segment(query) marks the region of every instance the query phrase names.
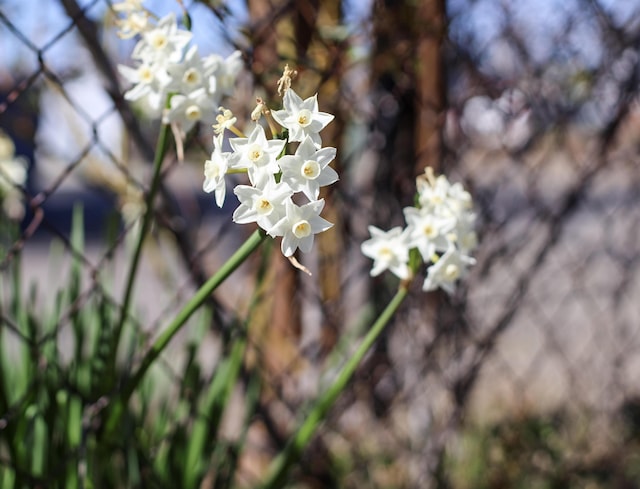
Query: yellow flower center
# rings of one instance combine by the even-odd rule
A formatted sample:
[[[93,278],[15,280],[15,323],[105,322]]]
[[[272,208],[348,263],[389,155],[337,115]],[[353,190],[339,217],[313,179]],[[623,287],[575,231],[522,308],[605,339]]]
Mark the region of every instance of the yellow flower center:
[[[320,165],[316,161],[310,160],[305,162],[301,168],[301,173],[303,177],[310,180],[314,180],[320,175],[321,171]]]
[[[385,246],[383,246],[383,247],[379,249],[378,255],[379,259],[381,259],[385,261],[391,261],[393,258],[393,252],[389,247]]]
[[[190,68],[184,73],[183,78],[183,82],[190,85],[194,85],[200,82],[200,77],[198,71],[193,68]]]
[[[168,40],[164,33],[158,31],[151,33],[150,38],[149,44],[156,50],[160,50],[166,47],[168,43]]]
[[[444,271],[444,275],[447,280],[452,282],[458,279],[460,275],[460,270],[458,266],[454,264],[450,264],[445,267]]]
[[[188,120],[195,121],[200,120],[201,116],[201,112],[200,108],[196,105],[191,105],[185,110],[185,114]]]
[[[312,118],[311,117],[311,112],[306,109],[302,109],[298,114],[298,124],[303,127],[304,127],[308,126],[311,122]]]
[[[152,72],[150,68],[147,66],[143,65],[138,68],[138,76],[141,83],[145,83],[146,84],[151,83],[154,77]]]
[[[303,238],[309,236],[311,233],[311,227],[308,221],[302,220],[297,222],[297,223],[293,225],[292,230],[293,234],[298,238]]]
[[[264,155],[264,151],[262,149],[259,145],[254,145],[249,149],[248,156],[249,158],[254,164],[259,165],[263,159]]]
[[[271,213],[273,209],[273,206],[270,201],[264,198],[261,198],[256,202],[255,209],[258,214],[263,215],[267,215]]]
[[[437,235],[437,231],[435,227],[431,224],[429,224],[431,223],[427,224],[423,227],[423,231],[424,235],[428,238],[433,238]]]

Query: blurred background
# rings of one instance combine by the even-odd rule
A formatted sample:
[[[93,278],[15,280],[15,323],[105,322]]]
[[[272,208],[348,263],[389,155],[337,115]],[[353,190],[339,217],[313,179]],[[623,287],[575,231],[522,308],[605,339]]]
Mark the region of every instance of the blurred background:
[[[453,295],[414,290],[331,413],[293,477],[299,487],[390,488],[631,488],[640,486],[640,148],[640,0],[600,0],[274,0],[184,1],[201,54],[227,55],[239,48],[246,68],[228,105],[244,125],[259,95],[277,109],[276,83],[286,62],[300,71],[293,88],[305,99],[317,92],[320,109],[337,117],[323,133],[323,143],[336,147],[340,181],[325,192],[325,217],[337,225],[318,237],[313,253],[298,258],[315,273],[311,278],[294,270],[275,248],[251,340],[254,350],[246,362],[258,364],[267,389],[260,398],[238,480],[249,488],[292,431],[300,411],[320,390],[338,355],[344,355],[393,294],[398,282],[391,276],[369,277],[370,262],[359,253],[370,223],[385,229],[403,224],[402,208],[413,203],[416,176],[429,166],[466,186],[474,197],[480,243],[475,267]],[[28,164],[28,179],[20,191],[24,206],[19,237],[2,237],[2,281],[9,281],[11,264],[21,255],[23,293],[38,296],[33,307],[49,307],[72,249],[69,238],[73,205],[83,203],[87,244],[82,253],[85,296],[106,294],[94,279],[104,269],[113,270],[113,301],[118,302],[129,255],[127,213],[136,208],[148,183],[159,122],[122,98],[127,88],[114,67],[129,63],[135,41],[118,39],[110,0],[0,0],[0,125]],[[134,305],[143,337],[151,336],[254,228],[230,222],[236,203],[231,194],[222,210],[202,191],[203,165],[211,151],[212,128],[202,124],[186,141],[184,163],[168,157],[152,234],[145,251]],[[216,293],[217,312],[198,353],[205,369],[214,367],[231,315],[246,309],[257,263],[248,263]],[[179,388],[175,375],[185,357],[182,339],[175,340],[158,384],[167,395]],[[160,15],[183,12],[176,1],[146,0],[145,6]],[[3,312],[4,341],[21,341]],[[233,399],[241,407],[245,386],[240,383]],[[233,438],[235,420],[229,419],[226,433]],[[59,321],[57,331],[70,329],[69,321]],[[52,241],[61,253],[51,260]]]

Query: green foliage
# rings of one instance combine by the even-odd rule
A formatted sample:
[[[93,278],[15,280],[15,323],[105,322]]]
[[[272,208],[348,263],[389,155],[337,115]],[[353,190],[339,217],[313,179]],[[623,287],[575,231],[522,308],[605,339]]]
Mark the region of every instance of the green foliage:
[[[203,306],[190,320],[192,336],[187,346],[187,358],[182,367],[173,367],[170,381],[161,357],[155,361],[142,381],[137,384],[113,433],[105,432],[105,419],[122,386],[131,379],[130,365],[121,361],[111,364],[117,345],[114,336],[119,333],[120,309],[108,300],[107,287],[102,277],[89,295],[84,289],[81,258],[84,250],[82,207],[74,210],[71,240],[72,257],[68,279],[59,290],[46,290],[56,298],[44,308],[37,299],[38,289],[34,286],[26,297],[22,292],[19,254],[1,282],[10,286],[0,293],[0,488],[11,487],[142,487],[199,488],[205,476],[215,476],[217,487],[230,487],[246,433],[231,442],[220,437],[220,425],[233,388],[237,386],[246,344],[245,334],[240,333],[230,339],[213,373],[206,373],[197,360],[198,348],[211,323],[211,311]],[[258,377],[249,373],[246,389],[246,426],[255,409],[260,389]],[[128,328],[119,340],[130,344],[126,349],[141,353],[147,349],[136,328]],[[171,395],[168,385],[180,387],[176,395]],[[237,331],[244,331],[245,324],[238,324]],[[128,316],[126,325],[136,320]]]

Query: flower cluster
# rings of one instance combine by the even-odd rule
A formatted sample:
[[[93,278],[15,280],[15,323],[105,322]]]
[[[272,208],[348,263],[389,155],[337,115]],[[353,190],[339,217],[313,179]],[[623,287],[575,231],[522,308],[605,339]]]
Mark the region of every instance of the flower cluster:
[[[176,125],[182,133],[186,133],[199,121],[213,122],[213,117],[223,97],[231,94],[236,78],[242,67],[241,53],[237,51],[226,58],[213,54],[203,58],[199,55],[197,46],[188,47],[192,37],[192,33],[178,27],[175,15],[170,14],[153,23],[153,17],[141,6],[142,0],[126,0],[114,6],[114,10],[125,15],[119,22],[122,37],[132,37],[139,34],[141,38],[133,50],[132,57],[138,65],[134,67],[119,65],[119,72],[134,86],[125,93],[125,99],[133,101],[142,100],[153,113],[163,112],[163,123]],[[165,108],[165,102],[171,93],[169,106]]]
[[[19,186],[24,186],[27,178],[27,163],[23,158],[15,156],[15,146],[12,140],[4,133],[0,130],[0,201],[3,211],[9,218],[17,220],[21,219],[24,214],[24,209],[21,192],[16,188]]]
[[[225,174],[247,172],[250,185],[237,185],[233,191],[241,203],[233,214],[233,221],[241,224],[255,222],[272,237],[282,237],[281,250],[286,257],[292,257],[297,248],[306,253],[311,250],[315,235],[330,228],[332,224],[320,217],[325,201],[319,198],[320,187],[330,185],[338,180],[338,174],[328,165],[336,157],[336,148],[323,147],[319,133],[335,116],[319,111],[316,95],[303,100],[291,88],[287,88],[284,94],[282,110],[270,112],[262,100],[258,100],[258,106],[251,116],[255,123],[248,136],[229,139],[232,152],[222,152],[222,132],[225,128],[235,131],[235,119],[226,108],[218,118],[213,151],[209,160],[205,161],[203,188],[205,192],[214,192],[217,205],[222,207],[225,197],[226,189]],[[287,139],[267,139],[264,128],[256,121],[262,113],[268,116],[272,133],[278,133],[276,123],[286,129]],[[289,142],[299,142],[294,154],[284,154]]]
[[[403,280],[411,279],[415,271],[410,258],[413,253],[417,260],[429,265],[423,287],[424,292],[440,287],[449,293],[453,293],[456,281],[465,274],[469,266],[476,262],[469,254],[477,247],[477,236],[473,229],[475,218],[472,208],[472,198],[460,183],[451,184],[444,175],[435,177],[431,168],[427,168],[424,175],[417,178],[417,206],[404,208],[404,214],[407,225],[404,229],[400,227],[396,227],[386,232],[374,226],[368,226],[372,238],[362,243],[361,248],[364,255],[375,260],[370,274],[375,277],[387,269]]]

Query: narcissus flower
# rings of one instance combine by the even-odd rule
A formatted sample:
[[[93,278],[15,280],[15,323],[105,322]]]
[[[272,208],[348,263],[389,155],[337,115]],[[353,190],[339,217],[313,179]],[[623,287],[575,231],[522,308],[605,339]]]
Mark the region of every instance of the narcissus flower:
[[[142,62],[137,68],[133,68],[123,65],[118,65],[118,70],[126,80],[135,85],[124,94],[124,98],[131,101],[136,101],[146,97],[148,103],[151,109],[155,111],[159,111],[164,103],[167,87],[171,84],[171,79],[163,67],[153,63]]]
[[[193,37],[191,32],[179,28],[174,14],[167,15],[156,23],[151,15],[141,7],[140,2],[134,0],[119,4],[116,10],[127,15],[127,19],[118,21],[122,29],[121,36],[131,37],[140,32],[141,38],[134,48],[132,58],[138,65],[133,67],[118,66],[120,72],[133,86],[124,94],[127,100],[144,102],[151,115],[164,114],[164,123],[179,122],[184,134],[198,120],[216,120],[213,113],[224,97],[232,94],[236,79],[243,65],[239,51],[234,52],[226,59],[214,53],[203,58],[199,55],[197,46],[193,45],[187,48]],[[171,99],[169,116],[162,112],[170,95]],[[196,100],[196,104],[190,103],[187,99]]]
[[[290,198],[285,203],[285,207],[286,215],[277,223],[272,228],[270,232],[271,236],[282,236],[281,250],[285,257],[289,257],[293,255],[298,247],[301,251],[306,253],[310,251],[313,245],[315,234],[325,231],[334,225],[319,216],[324,206],[324,199],[313,201],[301,206],[297,206]]]
[[[120,28],[118,35],[120,38],[127,39],[134,37],[150,28],[149,19],[150,15],[144,8],[142,4],[143,0],[123,0],[125,1],[115,3],[111,6],[114,12],[124,14],[124,18],[120,18],[116,20],[116,24]]]
[[[213,68],[213,73],[216,78],[217,90],[221,96],[227,96],[232,95],[236,79],[238,78],[238,75],[242,69],[243,63],[240,51],[235,51],[225,59],[217,55],[213,55],[213,58],[209,61]]]
[[[279,171],[279,166],[277,160],[287,141],[281,140],[267,140],[264,129],[257,123],[248,138],[231,138],[229,141],[234,151],[232,159],[232,164],[234,168],[241,169],[246,168],[248,172],[249,178],[253,185],[259,185],[260,182],[271,176]]]
[[[216,203],[218,207],[222,207],[225,199],[226,189],[225,175],[228,169],[228,162],[230,153],[222,153],[222,136],[213,137],[214,144],[214,148],[209,160],[205,161],[204,173],[205,177],[203,185],[203,190],[208,193],[214,191]]]
[[[213,156],[205,165],[205,191],[217,190],[216,199],[223,190],[222,181],[225,172],[247,173],[250,185],[237,185],[233,191],[241,203],[233,213],[233,221],[240,224],[255,223],[273,237],[281,237],[281,251],[297,268],[308,271],[293,256],[298,249],[305,253],[311,251],[315,235],[329,229],[333,224],[319,216],[326,201],[318,199],[320,187],[330,184],[338,180],[338,175],[329,165],[336,155],[336,148],[319,148],[320,139],[317,133],[333,119],[332,115],[318,112],[317,101],[315,97],[303,101],[288,88],[285,97],[285,107],[296,112],[297,122],[288,139],[301,141],[294,155],[284,155],[287,143],[285,139],[268,140],[263,127],[257,121],[264,115],[268,122],[271,133],[277,135],[279,129],[266,103],[260,97],[250,116],[254,124],[248,137],[237,137],[228,139],[233,152],[224,154],[224,162]],[[220,142],[226,128],[236,134],[243,134],[235,125],[237,120],[229,110],[219,107],[220,113],[213,128]],[[215,70],[218,87],[224,83],[225,72],[234,74],[240,59],[238,54],[224,60],[225,66]],[[285,78],[290,82],[294,72],[286,67]],[[281,80],[281,86],[289,84]],[[285,109],[282,116],[289,112]],[[298,204],[307,200],[306,204]]]
[[[386,232],[372,226],[369,227],[372,238],[362,244],[362,253],[374,260],[371,275],[377,275],[388,268],[401,279],[409,278],[412,268],[414,273],[418,271],[419,262],[408,264],[411,250],[418,250],[423,263],[427,265],[427,275],[422,290],[429,291],[440,287],[449,293],[453,293],[456,281],[465,275],[467,269],[476,262],[469,254],[477,245],[477,236],[473,228],[476,217],[472,210],[473,206],[471,195],[458,183],[452,185],[446,177],[442,175],[436,178],[431,168],[427,168],[424,174],[417,178],[417,206],[403,209],[407,225],[405,229],[398,227]]]
[[[178,94],[171,96],[170,106],[165,112],[163,116],[164,124],[177,123],[182,131],[187,132],[193,127],[195,123],[201,120],[212,122],[214,117],[215,109],[215,104],[204,88],[201,88],[186,95]]]
[[[15,146],[12,140],[0,130],[0,200],[4,213],[11,219],[19,220],[23,217],[24,213],[23,197],[19,187],[24,186],[27,179],[27,162],[24,158],[15,156]]]
[[[285,183],[276,183],[276,179],[272,176],[260,187],[255,187],[244,185],[239,185],[233,190],[240,201],[241,205],[236,209],[233,215],[233,221],[242,224],[253,222],[257,222],[260,227],[270,234],[272,229],[286,214],[285,201],[290,198],[293,192],[289,186]]]
[[[193,45],[186,53],[182,61],[171,65],[167,67],[167,71],[172,81],[170,87],[171,91],[185,94],[189,94],[194,91],[203,88],[210,94],[215,93],[217,85],[216,79],[214,75],[215,63],[213,56],[201,58],[198,52],[197,46]],[[212,101],[212,105],[216,106],[218,102]]]
[[[428,262],[436,251],[445,252],[448,247],[448,241],[445,235],[453,229],[456,223],[454,219],[449,219],[443,218],[431,213],[412,207],[408,207],[403,210],[407,224],[407,228],[409,243],[411,248],[417,248],[425,261]]]
[[[282,126],[288,129],[289,133],[289,141],[302,141],[309,136],[317,148],[321,147],[321,140],[319,132],[327,126],[335,117],[331,114],[319,111],[318,107],[317,94],[308,98],[303,101],[292,89],[287,89],[283,99],[284,110],[272,111],[273,118]]]
[[[411,275],[411,271],[408,265],[409,257],[409,250],[408,233],[398,226],[386,232],[374,226],[368,226],[372,238],[362,243],[361,248],[364,255],[374,260],[373,268],[370,272],[371,276],[376,276],[388,269],[401,279],[408,279]]]
[[[191,32],[185,30],[179,29],[177,23],[175,15],[171,13],[161,19],[154,28],[143,33],[142,38],[134,48],[131,58],[149,62],[153,62],[163,64],[176,63],[182,60],[184,50],[192,38]]]
[[[306,137],[298,147],[294,155],[285,155],[279,161],[279,165],[282,171],[282,180],[285,182],[296,192],[300,191],[304,193],[309,200],[317,200],[320,187],[330,185],[338,180],[338,174],[328,165],[336,157],[336,149],[331,147],[317,149],[310,137]]]
[[[439,286],[451,295],[454,291],[455,282],[464,276],[469,266],[475,264],[476,260],[473,258],[462,254],[454,245],[450,245],[448,249],[434,264],[429,267],[427,276],[423,284],[423,291],[435,290]]]

